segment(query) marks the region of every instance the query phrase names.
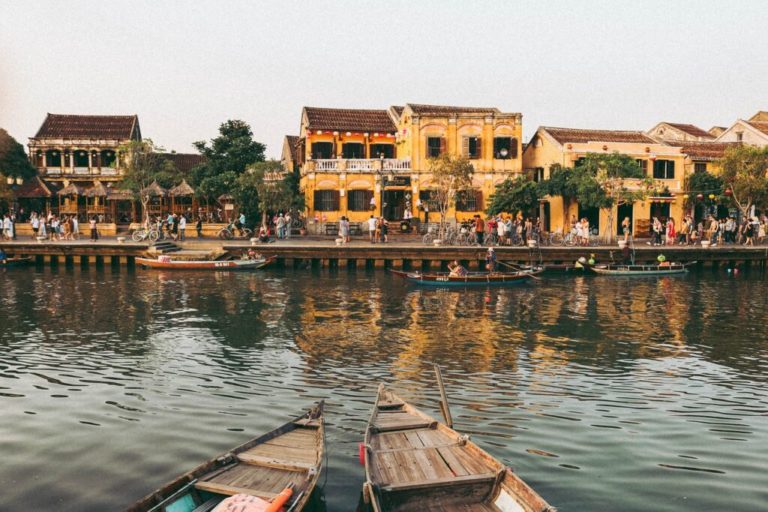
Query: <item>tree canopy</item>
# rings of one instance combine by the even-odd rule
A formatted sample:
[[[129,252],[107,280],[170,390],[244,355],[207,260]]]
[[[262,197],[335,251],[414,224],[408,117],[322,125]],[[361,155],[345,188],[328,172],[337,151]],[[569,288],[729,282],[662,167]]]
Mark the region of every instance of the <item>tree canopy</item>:
[[[5,130],[0,127],[0,174],[16,178],[19,177],[26,179],[33,177],[37,172],[30,162],[24,150],[24,147],[18,142]]]
[[[725,185],[730,189],[732,198],[744,216],[748,216],[752,207],[756,205],[763,206],[768,204],[768,147],[739,146],[727,149],[720,163],[721,171],[720,176]]]
[[[487,210],[489,214],[494,215],[505,212],[515,215],[520,212],[529,212],[537,207],[541,198],[544,194],[544,190],[535,182],[523,176],[519,176],[513,179],[509,178],[497,186],[494,193],[491,197]]]
[[[151,139],[144,139],[140,141],[131,141],[118,149],[125,158],[125,162],[122,187],[132,191],[142,204],[145,220],[148,220],[148,205],[152,194],[148,187],[155,181],[162,187],[168,188],[176,184],[180,178],[179,170],[169,159],[165,158],[162,148],[155,146]]]
[[[467,158],[445,154],[435,158],[429,159],[428,168],[431,175],[433,187],[430,191],[430,198],[437,207],[440,217],[440,238],[444,236],[447,227],[446,222],[448,210],[455,205],[458,192],[471,189],[474,168]]]
[[[261,225],[267,225],[267,215],[271,212],[286,211],[291,208],[293,201],[291,186],[288,180],[289,175],[285,175],[279,161],[272,160],[263,162],[258,162],[252,165],[241,175],[237,179],[237,184],[234,190],[234,197],[247,219],[256,219],[261,213]]]
[[[216,199],[222,194],[231,192],[230,188],[238,177],[252,164],[264,161],[265,145],[253,140],[253,134],[249,125],[241,120],[229,120],[219,126],[219,136],[214,138],[208,143],[204,141],[195,142],[194,146],[207,159],[204,163],[197,166],[191,171],[191,181],[197,192],[198,196],[211,201]]]

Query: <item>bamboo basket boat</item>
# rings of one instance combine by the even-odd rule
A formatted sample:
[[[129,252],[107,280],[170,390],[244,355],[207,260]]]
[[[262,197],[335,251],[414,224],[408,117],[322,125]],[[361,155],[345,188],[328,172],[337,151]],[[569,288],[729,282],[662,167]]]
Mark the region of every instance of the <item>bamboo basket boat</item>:
[[[418,410],[381,385],[366,432],[364,446],[366,478],[362,496],[374,512],[414,512],[418,511],[465,512],[551,512],[555,510],[510,469],[461,434]]]
[[[192,469],[128,507],[125,512],[210,512],[222,501],[232,495],[245,494],[269,501],[274,499],[288,487],[292,487],[292,496],[284,508],[292,512],[304,509],[318,480],[322,465],[324,446],[323,404],[322,400],[301,416],[264,435],[251,440]]]

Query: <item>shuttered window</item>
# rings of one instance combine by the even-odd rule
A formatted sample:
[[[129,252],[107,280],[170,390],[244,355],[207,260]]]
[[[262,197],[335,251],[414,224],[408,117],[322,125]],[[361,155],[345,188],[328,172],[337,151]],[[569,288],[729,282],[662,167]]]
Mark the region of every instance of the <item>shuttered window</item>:
[[[494,158],[499,159],[512,159],[517,158],[518,154],[517,149],[517,139],[512,137],[494,137]],[[502,153],[504,149],[506,152],[506,157]]]
[[[653,175],[654,179],[674,179],[675,175],[675,162],[672,160],[655,160],[653,168]]]
[[[329,159],[333,158],[333,143],[329,142],[316,142],[312,144],[312,159]]]
[[[437,202],[432,196],[432,192],[429,190],[421,190],[419,193],[419,199],[423,207],[427,206],[430,211],[438,211],[438,206]]]
[[[360,159],[365,158],[365,148],[364,144],[360,143],[344,143],[342,146],[342,154],[343,158],[348,159]]]
[[[339,199],[340,195],[338,190],[319,190],[314,192],[314,207],[315,211],[339,211]]]
[[[648,174],[648,160],[640,159],[636,159],[636,161],[641,170],[643,174],[643,176],[647,176]]]
[[[466,157],[470,159],[478,159],[482,158],[482,140],[480,137],[472,136],[463,137],[462,142],[462,154]]]
[[[441,156],[445,151],[445,139],[441,137],[427,137],[427,156],[430,158],[435,158]]]
[[[347,192],[347,199],[348,203],[347,208],[350,211],[366,211],[370,209],[370,202],[374,192],[370,190],[351,190]]]
[[[457,194],[456,205],[456,211],[467,212],[473,212],[482,210],[482,191],[470,190],[472,191],[464,191]]]
[[[707,171],[707,164],[702,162],[696,162],[698,163],[694,163],[694,172],[697,173],[702,173]]]

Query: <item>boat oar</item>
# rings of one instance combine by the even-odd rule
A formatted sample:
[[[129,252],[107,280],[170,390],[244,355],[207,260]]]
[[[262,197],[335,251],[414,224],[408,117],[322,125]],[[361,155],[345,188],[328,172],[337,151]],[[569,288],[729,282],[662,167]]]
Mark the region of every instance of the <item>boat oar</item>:
[[[518,271],[519,272],[525,270],[520,267],[515,265],[505,263],[505,262],[501,261],[497,261],[497,263],[504,265]],[[531,273],[529,276],[530,277],[534,279],[541,279]]]
[[[446,421],[447,427],[452,428],[453,424],[452,417],[450,412],[445,388],[442,377],[441,371],[439,365],[434,364],[434,368],[435,374],[441,397],[440,405],[441,411]]]

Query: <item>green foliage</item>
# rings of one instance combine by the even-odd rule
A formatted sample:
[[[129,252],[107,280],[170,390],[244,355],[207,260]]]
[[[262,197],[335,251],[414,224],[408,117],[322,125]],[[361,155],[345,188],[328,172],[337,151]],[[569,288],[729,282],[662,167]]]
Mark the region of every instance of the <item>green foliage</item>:
[[[685,185],[685,189],[689,196],[685,201],[686,208],[695,202],[697,194],[701,193],[709,202],[708,195],[711,193],[721,197],[724,191],[724,186],[722,178],[705,171],[706,172],[696,172],[687,177]]]
[[[163,149],[154,145],[150,138],[139,141],[131,141],[118,149],[125,161],[122,187],[132,191],[137,199],[141,201],[145,215],[148,215],[147,208],[150,198],[147,188],[155,181],[162,187],[168,188],[178,183],[181,179],[179,171],[171,161],[164,157]]]
[[[253,140],[253,134],[249,125],[242,120],[228,120],[219,127],[219,136],[211,140],[209,144],[202,140],[193,144],[201,154],[206,157],[206,162],[192,169],[190,178],[192,186],[196,188],[197,195],[209,201],[215,201],[221,194],[234,192],[228,187],[234,185],[234,179],[243,174],[248,167],[254,163],[264,161],[264,152],[267,146]]]
[[[534,209],[538,206],[540,200],[546,193],[545,189],[533,181],[523,176],[519,176],[514,179],[507,179],[502,183],[496,186],[496,190],[490,198],[490,203],[487,209],[488,214],[495,215],[504,212],[515,215],[519,212],[528,212]]]
[[[732,198],[740,209],[743,215],[747,216],[752,205],[765,206],[768,202],[768,147],[737,146],[727,150],[724,156],[720,161],[721,173],[720,175],[724,183],[732,192]]]
[[[246,219],[256,219],[260,213],[262,225],[267,223],[267,214],[281,211],[286,211],[291,207],[293,198],[289,183],[284,175],[283,170],[279,161],[273,161],[259,162],[250,166],[248,170],[237,178],[237,183],[234,189],[234,196],[241,209],[246,215]]]
[[[37,172],[30,162],[24,150],[24,147],[19,143],[5,130],[0,127],[0,172],[3,176],[20,177],[27,179],[33,177]]]
[[[433,189],[430,190],[430,199],[437,207],[440,217],[440,236],[442,237],[446,229],[446,219],[448,210],[455,205],[458,192],[470,189],[472,185],[472,177],[474,173],[474,168],[468,159],[463,157],[456,157],[446,154],[428,160],[428,168],[432,178]]]

